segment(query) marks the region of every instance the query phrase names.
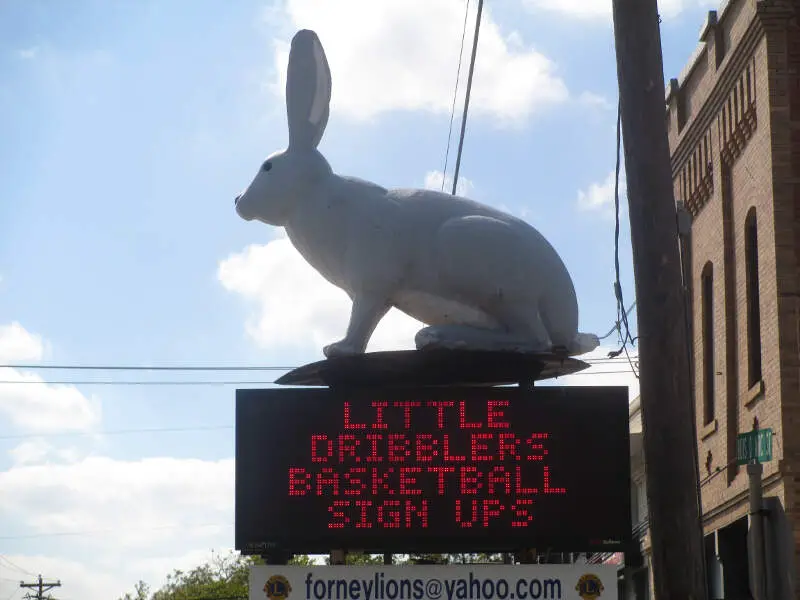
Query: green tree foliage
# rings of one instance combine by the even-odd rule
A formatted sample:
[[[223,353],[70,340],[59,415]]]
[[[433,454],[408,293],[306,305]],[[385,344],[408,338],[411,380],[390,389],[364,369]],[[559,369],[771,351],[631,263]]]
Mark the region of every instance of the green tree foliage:
[[[152,595],[151,600],[185,600],[246,598],[248,594],[248,567],[254,562],[252,558],[230,554],[226,556],[215,556],[211,562],[197,567],[187,572],[176,570],[168,576],[166,584]]]
[[[412,564],[429,565],[470,564],[503,563],[503,554],[499,553],[440,554],[422,553],[424,554],[394,555],[392,564],[397,565]],[[345,565],[383,565],[383,556],[358,553],[348,553],[345,557]],[[323,564],[330,565],[330,559],[326,557]]]
[[[258,557],[248,557],[232,553],[226,555],[217,555],[208,563],[196,567],[188,571],[175,570],[167,576],[167,582],[153,593],[147,583],[140,581],[134,586],[134,590],[123,595],[119,600],[248,600],[249,566],[264,562]],[[394,565],[411,564],[452,564],[503,563],[503,554],[425,554],[395,555],[392,560]],[[345,557],[345,564],[357,566],[383,565],[383,556],[360,553],[348,553]],[[306,555],[296,555],[288,563],[292,565],[309,566],[315,564],[314,560]],[[330,559],[326,557],[323,564],[330,565]]]
[[[175,570],[168,575],[165,585],[150,595],[150,587],[143,580],[136,584],[133,593],[127,593],[119,600],[247,600],[248,594],[249,566],[256,564],[261,564],[262,560],[257,557],[247,557],[231,553],[224,556],[216,555],[211,562],[196,567],[189,571]],[[294,556],[289,564],[310,565],[314,562],[310,557],[303,555]]]
[[[499,553],[472,553],[470,554],[456,554],[450,555],[451,559],[451,564],[482,564],[503,563],[503,554]]]
[[[150,594],[150,588],[145,582],[140,580],[134,587],[134,593],[127,593],[119,600],[149,600]]]
[[[383,555],[374,555],[362,553],[347,553],[345,556],[345,564],[353,566],[383,565]],[[324,561],[324,565],[330,565],[330,556],[325,556]]]
[[[451,563],[451,555],[445,554],[433,554],[427,553],[425,554],[410,554],[406,560],[400,559],[400,564],[406,563],[410,564],[431,565],[443,565]],[[395,565],[399,562],[395,559]]]

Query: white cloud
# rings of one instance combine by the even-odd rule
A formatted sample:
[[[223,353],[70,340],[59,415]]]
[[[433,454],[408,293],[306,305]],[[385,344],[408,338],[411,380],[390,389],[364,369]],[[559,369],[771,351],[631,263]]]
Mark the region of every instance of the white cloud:
[[[611,171],[603,181],[591,183],[586,189],[578,191],[577,204],[578,208],[582,210],[599,212],[607,216],[613,216],[614,204],[615,172]],[[621,207],[625,199],[626,182],[625,173],[621,170],[619,181],[619,192]]]
[[[436,170],[428,172],[425,177],[424,184],[425,188],[438,191],[444,191],[448,193],[452,192],[453,179],[452,175],[445,176],[442,171]],[[459,180],[456,187],[456,195],[468,197],[473,193],[475,185],[472,181],[459,175]]]
[[[273,85],[273,90],[283,98],[289,38],[297,28],[311,28],[317,32],[326,50],[333,77],[332,118],[343,115],[364,121],[387,111],[420,110],[450,114],[465,6],[462,0],[339,0],[286,0],[283,5],[286,21],[282,33],[286,38],[275,41],[277,80]],[[518,123],[544,108],[567,100],[570,94],[551,60],[523,42],[519,32],[502,30],[492,17],[491,9],[484,8],[470,104],[470,116],[490,116],[505,124]],[[468,34],[463,52],[462,75],[459,86],[463,98],[471,44]],[[468,28],[475,18],[473,5]],[[273,10],[269,14],[273,20],[277,12]]]
[[[0,563],[0,596],[5,597],[12,592],[7,580],[26,576],[20,569],[63,580],[57,597],[97,600],[119,597],[142,578],[155,589],[163,583],[166,574],[177,568],[191,568],[206,560],[211,549],[227,548],[233,538],[234,486],[234,460],[230,459],[214,461],[172,458],[148,458],[130,461],[91,456],[69,464],[34,464],[18,465],[0,473],[0,514],[10,522],[24,524],[25,535],[42,536],[40,540],[69,540],[63,552],[53,551],[45,555],[9,557],[18,567],[17,572],[7,564]]]
[[[612,16],[612,0],[524,0],[524,4],[532,9],[556,12],[584,20],[605,20],[610,23]],[[704,7],[711,8],[720,5],[720,0],[659,0],[658,4],[661,17],[667,19],[674,18],[685,10]]]
[[[60,581],[62,585],[49,593],[55,598],[98,600],[112,600],[119,597],[120,582],[116,581],[113,573],[100,571],[81,561],[68,558],[60,558],[39,554],[35,555],[11,555],[7,558],[19,567],[15,568],[0,562],[0,598],[17,598],[20,581],[36,582],[36,575],[41,573],[46,582]]]
[[[63,385],[47,385],[39,375],[8,367],[0,367],[0,414],[4,414],[15,427],[30,432],[40,432],[68,430],[89,430],[100,421],[100,404],[97,399],[85,397],[75,386]],[[45,345],[40,336],[31,333],[15,322],[8,325],[0,326],[0,362],[11,363],[22,361],[38,361],[43,357]]]
[[[610,110],[614,108],[614,104],[604,96],[593,92],[585,91],[579,95],[578,100],[579,103],[589,107],[600,108],[606,110]]]
[[[63,581],[56,597],[102,600],[119,597],[142,578],[157,588],[174,568],[191,568],[206,558],[210,549],[224,547],[233,539],[234,459],[208,460],[163,457],[123,460],[94,455],[97,447],[82,450],[41,437],[27,437],[8,451],[9,466],[0,473],[0,528],[7,537],[5,554],[12,562],[0,560],[0,597],[9,597],[19,589],[17,581],[41,573],[46,577]],[[75,430],[90,430],[101,422],[100,403],[83,395],[73,386],[49,386],[39,376],[4,366],[0,371],[0,381],[13,382],[0,384],[0,417],[25,434]],[[6,363],[41,360],[47,343],[16,323],[0,327],[0,360]],[[40,555],[10,555],[14,536],[35,537],[46,550]]]
[[[10,453],[15,465],[20,465],[33,464],[43,462],[52,450],[52,446],[44,440],[38,438],[23,442],[11,450]]]
[[[32,334],[27,331],[17,322],[13,322],[8,325],[0,325],[0,361],[5,362],[31,361],[40,360],[44,353],[44,347],[43,342],[40,336]]]
[[[154,590],[165,582],[165,576],[174,569],[189,569],[205,561],[211,548],[225,548],[233,538],[234,484],[234,459],[208,460],[167,457],[121,460],[99,456],[78,457],[74,449],[60,447],[34,437],[20,444],[10,452],[14,465],[0,473],[0,508],[4,535],[36,538],[45,553],[32,556],[17,555],[9,557],[18,567],[0,561],[0,597],[10,596],[15,589],[13,582],[36,573],[64,582],[56,597],[102,600],[119,597],[141,579],[147,581]]]
[[[442,191],[442,184],[444,179],[444,190],[447,194],[452,192],[452,175],[443,176],[442,171],[434,170],[426,173],[424,181],[424,187],[431,190]],[[528,207],[524,206],[512,207],[505,203],[491,203],[495,208],[523,219],[527,219],[532,216],[532,212]],[[475,195],[476,187],[473,181],[460,175],[456,191],[457,195],[470,198],[476,200]]]
[[[278,238],[264,245],[253,245],[221,262],[218,271],[218,278],[225,288],[242,296],[256,309],[247,324],[247,332],[262,348],[314,350],[320,353],[323,346],[343,337],[348,323],[351,303],[345,292],[324,280],[302,257],[283,233]],[[392,308],[378,326],[367,348],[371,351],[414,348],[414,335],[424,325]]]
[[[12,424],[18,428],[32,432],[49,432],[71,430],[89,430],[100,422],[100,402],[95,398],[88,398],[72,385],[48,385],[39,375],[26,373],[11,368],[0,368],[0,413],[5,413]]]
[[[142,578],[156,590],[173,569],[188,569],[208,559],[211,548],[224,553],[233,538],[234,482],[234,459],[208,460],[162,457],[122,460],[99,456],[79,457],[72,451],[35,437],[20,444],[11,452],[15,464],[0,473],[0,513],[3,517],[4,535],[34,535],[47,551],[36,555],[4,553],[21,571],[0,561],[0,597],[7,597],[18,589],[17,581],[41,573],[47,578],[63,581],[55,596],[71,599],[102,600],[117,598]],[[308,301],[300,317],[292,317],[294,326],[310,325],[338,336],[348,311],[325,313],[324,304],[337,295],[327,293],[324,288],[336,289],[316,275],[290,247],[287,239],[282,237],[262,247],[251,247],[239,257],[239,265],[232,259],[220,266],[220,277],[259,303],[276,287],[283,298],[269,305],[281,315],[292,302]],[[559,380],[558,384],[613,384],[628,381],[624,374],[605,375],[581,374]],[[407,335],[400,335],[401,329],[390,329],[382,340],[384,344],[393,338],[411,341],[418,325],[408,319]],[[622,370],[620,362],[611,367],[598,365],[589,371]],[[280,317],[270,324],[289,340],[295,337],[280,332]],[[608,349],[599,349],[591,355],[603,356]],[[299,280],[306,288],[292,288]],[[310,273],[296,275],[305,267]],[[313,324],[322,314],[322,324]]]
[[[40,437],[36,437],[25,440],[10,450],[9,454],[12,460],[14,466],[19,466],[41,464],[49,462],[62,462],[73,463],[79,460],[80,453],[78,449],[72,446],[57,446]]]
[[[43,554],[29,555],[10,555],[6,557],[20,568],[0,563],[0,598],[16,598],[20,580],[35,581],[35,574],[41,573],[46,581],[60,581],[62,586],[51,591],[53,598],[93,600],[112,600],[132,591],[137,581],[142,580],[149,584],[152,592],[165,583],[166,575],[176,569],[187,571],[210,560],[210,549],[194,550],[171,556],[162,555],[155,546],[150,553],[139,556],[113,551],[108,555],[86,560],[77,559],[68,555],[62,557]]]
[[[40,48],[37,46],[33,46],[31,47],[17,50],[16,55],[19,59],[24,60],[30,60],[34,59],[38,56]]]
[[[24,521],[32,533],[59,534],[81,533],[83,541],[130,550],[182,539],[205,537],[232,524],[234,493],[234,459],[214,461],[160,457],[129,461],[116,460],[108,457],[90,456],[76,462],[65,464],[40,464],[15,466],[0,474],[0,489],[5,490],[0,500],[0,514]],[[113,532],[113,539],[108,539],[108,531]]]

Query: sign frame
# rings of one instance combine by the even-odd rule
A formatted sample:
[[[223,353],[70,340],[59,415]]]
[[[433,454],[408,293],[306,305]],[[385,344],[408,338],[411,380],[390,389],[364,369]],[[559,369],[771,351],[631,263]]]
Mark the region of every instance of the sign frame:
[[[310,566],[258,565],[249,567],[248,588],[248,600],[451,600],[466,598],[488,600],[533,600],[540,598],[571,600],[593,600],[616,597],[619,566],[604,564],[565,564],[507,565],[493,563],[456,565],[330,566],[314,565]]]
[[[502,552],[534,547],[560,551],[625,551],[632,542],[630,450],[628,387],[616,386],[544,386],[531,389],[516,387],[417,387],[373,389],[303,388],[241,389],[236,391],[236,497],[235,548],[244,554],[264,555],[279,552],[308,554],[325,553],[332,549],[378,553],[437,552]],[[572,496],[563,507],[548,515],[559,517],[556,523],[542,513],[535,526],[524,529],[463,530],[439,523],[433,510],[428,529],[413,535],[401,528],[366,531],[349,528],[336,531],[304,529],[322,510],[308,508],[302,519],[296,516],[292,525],[280,508],[272,508],[272,502],[288,502],[288,497],[276,498],[275,493],[288,494],[288,479],[278,487],[271,483],[263,462],[265,455],[284,462],[304,435],[312,442],[313,427],[297,433],[297,423],[316,418],[330,424],[330,415],[320,416],[330,405],[341,407],[348,401],[354,408],[369,399],[400,403],[413,399],[433,402],[446,399],[467,403],[460,406],[478,407],[491,399],[519,403],[508,410],[515,414],[534,415],[533,421],[560,423],[558,448],[563,456],[560,476],[564,476],[564,465],[580,464],[588,458],[594,465],[577,474],[570,469],[572,486],[587,479],[595,487],[583,497]],[[614,438],[604,463],[593,444]],[[549,495],[536,495],[537,508],[553,501]],[[445,494],[450,500],[467,498],[461,486],[459,493]],[[275,473],[288,473],[289,462],[272,468]],[[267,514],[284,514],[268,523]],[[486,506],[472,504],[471,510],[486,510]],[[459,431],[445,419],[450,432]],[[379,499],[368,492],[365,498]],[[353,421],[365,420],[354,414]],[[333,435],[340,431],[333,425]]]

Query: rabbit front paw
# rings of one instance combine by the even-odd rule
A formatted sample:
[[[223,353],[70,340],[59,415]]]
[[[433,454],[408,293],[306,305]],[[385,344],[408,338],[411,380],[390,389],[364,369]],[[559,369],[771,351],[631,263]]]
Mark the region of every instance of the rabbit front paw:
[[[351,356],[363,353],[363,350],[355,344],[345,339],[326,345],[323,349],[323,353],[326,358],[330,358],[342,356]]]

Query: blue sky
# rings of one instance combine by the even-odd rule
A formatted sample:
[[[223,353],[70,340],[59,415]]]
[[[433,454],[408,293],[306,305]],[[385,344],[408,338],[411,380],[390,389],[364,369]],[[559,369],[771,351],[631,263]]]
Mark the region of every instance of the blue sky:
[[[423,187],[443,169],[464,0],[351,1],[293,0],[288,2],[185,0],[72,1],[4,0],[0,4],[0,314],[0,359],[6,363],[173,365],[295,365],[321,358],[321,345],[339,336],[348,316],[341,295],[306,269],[278,230],[237,218],[232,199],[251,179],[264,156],[286,144],[287,133],[280,79],[281,54],[297,27],[317,29],[333,70],[333,108],[321,149],[336,170],[390,186]],[[204,559],[212,549],[231,547],[233,430],[103,435],[108,430],[231,425],[234,386],[58,386],[0,383],[0,553],[15,564],[0,561],[0,598],[27,570],[64,580],[62,599],[119,595],[141,577],[158,586],[166,571]],[[510,0],[486,4],[461,173],[467,195],[524,217],[552,241],[572,273],[580,300],[581,330],[604,334],[614,322],[612,197],[607,183],[614,167],[616,72],[609,6],[605,0]],[[666,77],[676,76],[693,50],[708,6],[701,0],[663,0],[663,42]],[[171,374],[91,373],[0,369],[4,380],[165,379]],[[393,314],[376,332],[376,347],[410,346],[414,326]],[[622,227],[621,264],[627,302],[634,300],[626,210]],[[636,382],[629,374],[575,378],[573,382]],[[178,524],[206,525],[186,536],[156,527]],[[451,175],[461,104],[459,100],[447,176]],[[461,88],[463,92],[474,11],[473,1]],[[192,497],[218,489],[202,504]]]

